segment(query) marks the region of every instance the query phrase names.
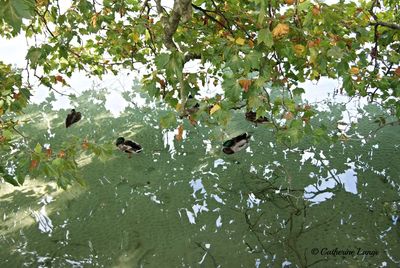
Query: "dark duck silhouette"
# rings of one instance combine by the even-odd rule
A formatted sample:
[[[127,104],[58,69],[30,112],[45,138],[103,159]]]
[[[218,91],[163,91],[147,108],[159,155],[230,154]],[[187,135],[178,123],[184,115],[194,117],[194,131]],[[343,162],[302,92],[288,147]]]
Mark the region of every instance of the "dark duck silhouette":
[[[80,112],[76,112],[75,109],[72,109],[70,113],[67,115],[66,122],[66,128],[70,127],[73,124],[79,121],[80,119],[81,121],[81,114]]]
[[[128,153],[128,157],[131,158],[132,153],[139,153],[144,149],[139,144],[133,141],[129,140],[125,140],[125,138],[123,137],[119,137],[116,141],[116,145],[118,148],[120,150],[124,152]]]
[[[251,135],[247,133],[244,133],[240,135],[224,142],[223,145],[223,152],[226,154],[232,154],[237,152],[248,147],[250,138],[251,138]]]
[[[257,112],[249,111],[245,113],[246,120],[247,120],[256,124],[264,124],[270,122],[268,118],[264,116],[261,116],[257,118],[256,113]]]

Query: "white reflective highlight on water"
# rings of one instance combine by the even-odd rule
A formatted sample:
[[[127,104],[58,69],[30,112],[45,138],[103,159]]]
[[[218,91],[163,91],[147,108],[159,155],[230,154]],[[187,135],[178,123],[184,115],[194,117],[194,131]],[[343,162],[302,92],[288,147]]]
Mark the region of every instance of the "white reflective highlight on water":
[[[33,216],[38,225],[39,230],[44,233],[49,233],[50,236],[53,230],[53,225],[51,219],[48,217],[45,206],[53,201],[53,197],[49,196],[46,196],[42,198],[42,200],[38,203],[43,205],[39,211],[36,211],[30,210],[31,215]]]

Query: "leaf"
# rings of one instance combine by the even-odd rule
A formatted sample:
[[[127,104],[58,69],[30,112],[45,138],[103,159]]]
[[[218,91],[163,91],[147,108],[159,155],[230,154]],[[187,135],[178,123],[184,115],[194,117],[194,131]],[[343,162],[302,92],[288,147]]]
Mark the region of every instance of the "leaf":
[[[241,79],[243,80],[239,80],[239,84],[240,84],[244,91],[244,92],[248,92],[250,86],[252,82],[252,80],[248,79]]]
[[[292,91],[293,95],[300,95],[305,93],[305,90],[302,88],[296,88]]]
[[[327,51],[327,56],[332,57],[337,59],[341,59],[343,57],[343,53],[344,54],[342,49],[336,46],[335,46],[331,48]]]
[[[41,49],[36,47],[31,47],[28,51],[27,56],[26,54],[26,59],[30,61],[31,66],[36,66],[41,55]]]
[[[175,113],[171,112],[168,113],[160,118],[160,124],[162,128],[169,128],[176,123],[176,118]]]
[[[170,54],[164,53],[160,53],[162,54],[158,54],[155,59],[155,63],[157,67],[159,70],[164,69],[168,62],[170,57]]]
[[[5,182],[6,181],[8,183],[12,184],[14,186],[20,186],[19,182],[12,176],[7,174],[2,176]]]
[[[396,76],[400,77],[400,67],[397,67],[394,72]]]
[[[259,44],[263,43],[268,47],[272,47],[273,45],[273,37],[271,31],[267,28],[263,28],[265,29],[261,29],[258,33],[258,42]]]
[[[39,161],[35,159],[32,159],[30,165],[29,170],[31,171],[37,168]]]
[[[280,37],[288,34],[289,32],[289,26],[286,24],[280,23],[276,26],[275,27],[272,32],[273,37]]]
[[[214,114],[216,112],[221,109],[220,105],[216,104],[210,109],[210,115]]]
[[[296,44],[294,47],[295,54],[298,56],[302,56],[304,54],[305,50],[305,46],[304,46],[300,44]]]
[[[359,72],[359,68],[358,68],[354,66],[350,68],[350,73],[354,75],[357,75]]]
[[[291,120],[295,117],[294,116],[292,112],[288,112],[284,114],[283,118],[287,120]]]
[[[34,13],[35,1],[33,0],[9,0],[7,1],[2,1],[0,7],[0,14],[2,18],[7,23],[12,26],[15,33],[19,32],[22,24],[22,18],[30,19]]]
[[[244,39],[240,37],[236,39],[235,42],[236,44],[240,45],[244,45],[245,43],[245,39]]]
[[[38,154],[41,153],[42,149],[42,147],[38,142],[34,149],[34,152]]]
[[[177,129],[178,133],[175,135],[176,140],[178,141],[182,141],[183,137],[183,131],[184,129],[182,124],[180,125],[179,125]]]
[[[64,158],[65,156],[65,151],[64,150],[60,150],[59,154],[58,152],[58,157],[60,158]]]

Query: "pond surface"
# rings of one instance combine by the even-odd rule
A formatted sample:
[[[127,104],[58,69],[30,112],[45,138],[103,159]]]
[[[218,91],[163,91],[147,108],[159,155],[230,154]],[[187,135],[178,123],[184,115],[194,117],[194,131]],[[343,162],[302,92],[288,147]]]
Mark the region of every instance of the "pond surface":
[[[160,130],[159,119],[166,111],[160,108],[128,108],[115,119],[104,107],[106,97],[87,92],[76,100],[76,106],[84,115],[82,120],[68,129],[63,128],[67,110],[53,111],[51,104],[32,105],[27,114],[34,123],[25,126],[22,131],[30,134],[33,143],[49,144],[53,149],[73,136],[113,144],[118,136],[125,136],[138,142],[145,148],[142,153],[131,158],[115,149],[112,158],[103,163],[90,155],[82,155],[78,160],[87,183],[85,187],[75,184],[66,191],[59,189],[51,178],[29,179],[23,187],[13,187],[1,182],[0,267],[292,267],[396,267],[400,265],[399,221],[400,209],[399,185],[400,175],[400,126],[382,128],[374,137],[369,134],[378,127],[373,123],[373,116],[383,112],[374,106],[367,106],[360,114],[359,125],[348,130],[349,139],[332,145],[323,142],[316,144],[307,139],[293,148],[288,148],[276,143],[272,132],[264,126],[255,127],[246,121],[239,112],[227,129],[185,125],[184,141],[176,141],[174,130]],[[222,141],[245,131],[252,131],[251,145],[245,150],[233,155],[224,155],[221,150]],[[327,109],[316,118],[314,124],[325,124],[333,133],[338,132],[336,122],[342,118],[344,105],[326,105]]]

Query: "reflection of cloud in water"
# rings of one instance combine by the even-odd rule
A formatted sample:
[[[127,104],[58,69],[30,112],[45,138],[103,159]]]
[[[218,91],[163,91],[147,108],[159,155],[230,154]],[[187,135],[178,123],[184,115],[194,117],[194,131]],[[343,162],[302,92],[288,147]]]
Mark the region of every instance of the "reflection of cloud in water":
[[[306,186],[305,189],[304,198],[309,201],[315,203],[319,203],[327,200],[328,199],[332,198],[334,194],[331,192],[325,190],[330,189],[334,189],[337,185],[336,180],[328,176],[328,177],[319,179],[320,184],[321,185],[317,186],[318,183]],[[330,170],[344,187],[345,191],[351,193],[356,194],[358,193],[357,188],[357,175],[354,170],[355,168],[354,163],[348,163],[349,167],[344,173],[338,174],[335,173],[335,170]],[[317,175],[311,172],[310,177],[313,178],[317,176]]]

